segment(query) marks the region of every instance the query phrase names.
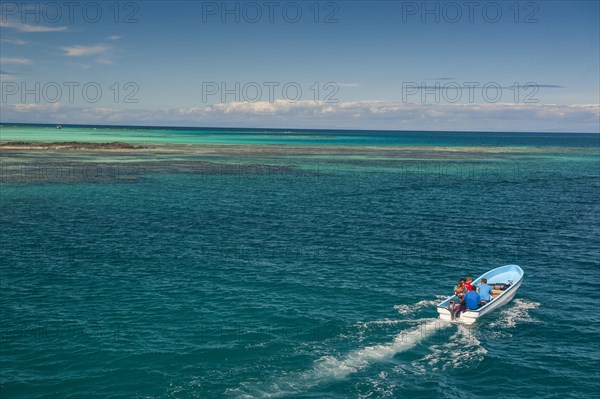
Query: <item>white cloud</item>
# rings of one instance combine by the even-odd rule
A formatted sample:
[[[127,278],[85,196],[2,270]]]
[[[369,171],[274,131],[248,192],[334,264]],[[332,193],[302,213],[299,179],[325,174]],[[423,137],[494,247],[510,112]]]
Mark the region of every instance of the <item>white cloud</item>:
[[[157,110],[129,109],[102,106],[94,107],[78,107],[67,105],[61,107],[57,105],[29,104],[7,105],[3,111],[3,120],[14,122],[49,122],[93,124],[98,123],[168,125],[280,128],[378,129],[393,130],[521,131],[600,132],[600,105],[481,104],[408,104],[397,102],[375,101],[361,101],[330,104],[322,102],[300,101],[294,103],[283,100],[259,103],[235,102],[222,104]]]
[[[220,116],[222,121],[242,121],[246,118],[257,118],[268,124],[275,123],[279,126],[286,127],[284,123],[314,127],[341,128],[373,128],[399,130],[507,130],[568,130],[599,131],[600,105],[547,105],[525,104],[411,104],[397,102],[375,101],[361,101],[332,104],[321,102],[306,101],[290,102],[283,100],[278,100],[271,103],[267,102],[248,103],[244,102],[233,102],[209,106],[195,111],[196,115],[209,116],[216,119]]]
[[[0,57],[0,64],[30,64],[31,60],[27,58],[21,57]]]
[[[20,22],[0,20],[0,28],[5,28],[14,29],[23,32],[31,33],[46,32],[60,32],[67,31],[67,27],[62,26],[50,27],[52,26],[34,25],[28,24]]]
[[[40,112],[49,111],[53,112],[61,108],[61,104],[59,103],[46,104],[34,103],[24,103],[20,104],[16,104],[12,106],[15,112],[19,113],[30,112]]]
[[[203,111],[207,113],[241,114],[282,114],[291,112],[293,110],[297,110],[305,112],[311,109],[316,110],[322,108],[323,103],[306,100],[296,102],[292,102],[284,100],[276,100],[272,102],[235,102],[223,103],[205,107]]]
[[[157,112],[153,117],[156,123],[165,123],[215,126],[302,128],[381,129],[392,130],[456,130],[479,131],[567,131],[600,132],[600,108],[599,104],[583,105],[494,104],[407,104],[399,102],[371,101],[342,102],[334,104],[310,101],[289,102],[284,100],[279,100],[272,102],[233,102],[202,107],[180,108]]]
[[[121,39],[123,37],[119,35],[111,35],[106,38],[107,40],[116,41]]]
[[[0,41],[4,43],[6,43],[16,45],[26,45],[30,42],[24,40],[18,39],[1,39]]]
[[[63,50],[66,51],[66,56],[79,57],[84,56],[88,56],[102,54],[108,51],[110,47],[103,45],[86,46],[80,45],[69,47],[64,47]]]

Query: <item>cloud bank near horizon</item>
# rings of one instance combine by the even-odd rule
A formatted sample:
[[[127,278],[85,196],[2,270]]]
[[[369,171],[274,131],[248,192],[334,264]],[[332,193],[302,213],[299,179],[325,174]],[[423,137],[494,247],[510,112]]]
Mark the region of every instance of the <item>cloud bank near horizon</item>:
[[[107,107],[80,107],[58,103],[50,104],[13,104],[3,106],[1,123],[115,124],[128,125],[182,126],[292,128],[388,130],[494,131],[579,132],[600,133],[600,104],[578,105],[502,104],[419,104],[379,101],[342,102],[334,104],[310,101],[291,102],[282,100],[271,102],[232,102],[199,107],[154,109],[123,109]]]

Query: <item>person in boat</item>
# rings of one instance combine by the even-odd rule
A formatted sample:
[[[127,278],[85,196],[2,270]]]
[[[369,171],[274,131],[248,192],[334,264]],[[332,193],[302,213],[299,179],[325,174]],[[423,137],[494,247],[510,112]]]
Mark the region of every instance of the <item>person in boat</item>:
[[[467,292],[471,290],[472,284],[472,280],[473,280],[471,276],[467,276],[466,278],[465,287]]]
[[[458,282],[454,289],[454,293],[458,298],[462,300],[467,291],[465,287],[465,280],[461,278]]]
[[[480,296],[477,292],[476,290],[476,286],[471,286],[471,289],[465,294],[464,298],[466,309],[471,310],[475,310],[479,308],[480,302]]]
[[[492,300],[491,299],[492,288],[491,286],[487,284],[487,279],[482,277],[481,282],[481,283],[478,287],[478,292],[480,296],[480,304],[483,305],[487,303]]]
[[[460,302],[456,305],[454,310],[455,314],[456,314],[461,311],[465,311],[465,305],[464,296],[467,292],[465,286],[465,279],[461,278],[458,282],[457,285],[454,290],[454,294],[458,297],[459,301]]]

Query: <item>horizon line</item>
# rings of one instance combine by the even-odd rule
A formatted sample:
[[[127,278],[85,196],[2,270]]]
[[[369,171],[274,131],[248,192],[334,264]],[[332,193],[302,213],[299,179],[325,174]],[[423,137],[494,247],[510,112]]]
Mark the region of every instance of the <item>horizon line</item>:
[[[4,122],[0,121],[0,129],[6,125],[55,127],[59,125],[62,127],[88,127],[123,128],[141,128],[155,130],[164,129],[183,130],[181,129],[216,130],[228,130],[273,131],[284,132],[288,131],[293,132],[311,131],[326,132],[387,132],[410,133],[482,133],[486,134],[501,133],[512,133],[521,134],[525,133],[542,134],[587,134],[600,135],[600,130],[596,132],[558,131],[527,131],[485,130],[407,130],[385,129],[343,129],[321,128],[283,128],[261,127],[196,126],[164,125],[134,125],[112,124],[81,124],[47,123],[9,122]]]

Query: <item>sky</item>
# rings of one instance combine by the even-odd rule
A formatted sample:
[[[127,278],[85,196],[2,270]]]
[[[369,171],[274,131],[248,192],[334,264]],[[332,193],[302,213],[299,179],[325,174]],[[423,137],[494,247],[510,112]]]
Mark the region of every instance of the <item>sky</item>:
[[[0,123],[116,124],[121,125],[411,130],[600,132],[600,9],[598,1],[313,1],[57,1],[0,1],[0,73],[1,93]]]

